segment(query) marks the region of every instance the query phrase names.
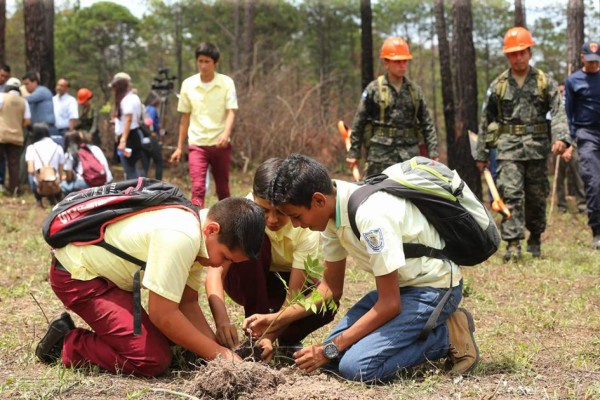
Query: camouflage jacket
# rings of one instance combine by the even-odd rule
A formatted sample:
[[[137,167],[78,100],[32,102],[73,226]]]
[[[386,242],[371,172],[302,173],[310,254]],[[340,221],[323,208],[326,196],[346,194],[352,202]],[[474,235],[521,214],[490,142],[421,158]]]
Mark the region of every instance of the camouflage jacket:
[[[492,82],[486,94],[483,106],[479,129],[476,159],[482,161],[487,161],[489,157],[489,144],[485,144],[490,124],[496,123],[501,132],[496,138],[497,160],[526,160],[545,159],[550,154],[551,144],[558,140],[571,144],[565,112],[555,81],[548,77],[546,81],[545,89],[540,93],[537,76],[539,72],[536,68],[531,67],[522,87],[518,87],[517,83],[509,72],[504,96],[500,100],[497,88],[502,78],[502,74]],[[517,134],[505,131],[514,128],[542,127],[545,123],[547,128],[542,132],[533,133],[521,132]]]
[[[390,96],[390,101],[384,112],[384,120],[380,122],[380,97],[377,80],[372,81],[363,91],[359,105],[352,124],[352,143],[347,157],[361,158],[361,146],[369,147],[368,141],[372,139],[368,133],[369,129],[380,127],[397,130],[398,135],[393,138],[387,138],[391,146],[417,146],[418,138],[415,134],[405,135],[401,133],[410,130],[415,132],[420,131],[425,143],[430,157],[435,157],[439,155],[436,131],[422,92],[421,88],[405,77],[399,92],[387,82],[387,73],[383,80],[383,84],[387,86]],[[414,92],[417,102],[416,119],[415,116],[415,106],[411,92],[411,88]]]

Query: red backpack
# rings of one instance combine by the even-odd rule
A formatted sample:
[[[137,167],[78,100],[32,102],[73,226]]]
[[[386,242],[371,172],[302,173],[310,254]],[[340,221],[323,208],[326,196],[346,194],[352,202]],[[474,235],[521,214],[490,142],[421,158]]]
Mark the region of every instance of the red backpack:
[[[81,144],[77,152],[79,160],[82,166],[82,177],[87,184],[91,187],[101,186],[107,183],[107,177],[105,168],[102,164],[96,157],[91,150],[86,144]]]

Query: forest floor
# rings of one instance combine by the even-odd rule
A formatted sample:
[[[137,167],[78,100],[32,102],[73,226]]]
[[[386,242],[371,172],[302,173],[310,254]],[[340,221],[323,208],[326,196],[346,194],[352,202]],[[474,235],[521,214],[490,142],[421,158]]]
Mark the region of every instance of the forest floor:
[[[52,398],[79,399],[324,399],[591,399],[600,397],[600,253],[589,248],[591,238],[585,215],[577,213],[572,203],[571,213],[559,214],[555,210],[543,239],[543,258],[534,260],[526,252],[521,263],[504,263],[501,258],[504,248],[481,266],[463,269],[465,294],[462,305],[473,313],[476,325],[476,336],[481,354],[481,362],[470,377],[454,379],[444,375],[442,361],[403,372],[389,382],[371,385],[345,381],[335,376],[322,373],[306,374],[291,366],[272,366],[250,362],[232,364],[220,360],[197,366],[182,363],[160,378],[150,379],[111,375],[95,368],[71,369],[58,365],[39,364],[34,355],[35,346],[46,331],[48,321],[65,309],[48,284],[49,250],[40,233],[41,224],[48,211],[36,207],[32,195],[28,193],[18,198],[0,197],[0,274],[0,398],[48,399]],[[354,268],[350,260],[344,295],[336,321],[367,291],[374,287],[374,278]],[[245,195],[250,189],[251,174],[235,173],[232,179],[232,190],[235,195]],[[320,342],[328,332],[330,325],[315,332],[305,340],[305,344]],[[229,301],[231,316],[241,325],[243,314],[242,308]],[[205,298],[201,297],[201,307],[210,315]],[[183,187],[189,189],[184,180],[173,178]],[[76,325],[85,324],[75,316]]]

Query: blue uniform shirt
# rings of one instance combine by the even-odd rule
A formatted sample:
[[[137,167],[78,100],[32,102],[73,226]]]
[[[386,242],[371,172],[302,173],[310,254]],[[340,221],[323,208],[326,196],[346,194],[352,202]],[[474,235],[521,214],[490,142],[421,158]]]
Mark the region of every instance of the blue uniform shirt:
[[[589,74],[580,69],[568,77],[565,84],[565,102],[566,112],[570,130],[571,137],[575,138],[575,132],[577,127],[587,127],[600,129],[600,73]]]

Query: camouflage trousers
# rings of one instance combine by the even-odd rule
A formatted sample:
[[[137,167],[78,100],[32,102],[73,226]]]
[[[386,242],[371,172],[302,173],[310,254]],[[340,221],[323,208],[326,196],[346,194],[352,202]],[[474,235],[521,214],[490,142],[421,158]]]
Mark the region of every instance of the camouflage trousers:
[[[501,236],[504,241],[525,239],[525,227],[534,235],[539,235],[546,230],[546,202],[549,191],[548,173],[546,159],[542,160],[525,160],[521,161],[509,160],[498,160],[498,171],[497,183],[499,192],[505,203],[511,211],[512,217],[501,222]]]
[[[419,148],[417,143],[409,145],[399,145],[395,144],[385,145],[371,141],[367,156],[367,166],[366,175],[380,174],[385,169],[393,165],[410,159],[420,155]]]

